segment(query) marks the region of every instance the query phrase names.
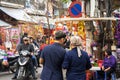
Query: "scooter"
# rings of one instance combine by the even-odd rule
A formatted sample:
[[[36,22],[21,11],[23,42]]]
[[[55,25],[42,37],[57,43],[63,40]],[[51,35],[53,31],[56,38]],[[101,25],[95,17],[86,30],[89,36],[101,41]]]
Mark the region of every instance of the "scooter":
[[[22,51],[21,51],[19,55],[20,55],[18,59],[18,67],[19,65],[18,72],[17,79],[28,78],[29,78],[29,77],[31,74],[31,72],[28,67],[29,65],[28,64],[30,61],[30,52],[26,50]]]
[[[0,72],[4,72],[9,71],[10,73],[10,70],[13,74],[16,70],[16,66],[17,68],[16,64],[18,59],[18,56],[16,55],[9,56],[4,50],[0,50]]]

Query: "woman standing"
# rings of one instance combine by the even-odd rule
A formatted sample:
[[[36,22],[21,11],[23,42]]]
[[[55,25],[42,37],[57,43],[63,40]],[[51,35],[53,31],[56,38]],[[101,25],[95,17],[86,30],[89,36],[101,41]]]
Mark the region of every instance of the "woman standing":
[[[103,62],[102,69],[105,73],[106,71],[107,76],[107,80],[110,80],[111,78],[111,73],[115,72],[116,64],[116,58],[113,56],[111,51],[110,50],[106,50],[105,53],[105,57]]]
[[[71,44],[71,48],[73,48],[65,54],[65,58],[62,66],[64,69],[68,69],[67,70],[66,76],[67,80],[86,80],[86,72],[85,71],[91,68],[91,65],[90,60],[88,54],[84,51],[80,49],[81,43],[80,37],[78,36],[72,36],[70,40]]]

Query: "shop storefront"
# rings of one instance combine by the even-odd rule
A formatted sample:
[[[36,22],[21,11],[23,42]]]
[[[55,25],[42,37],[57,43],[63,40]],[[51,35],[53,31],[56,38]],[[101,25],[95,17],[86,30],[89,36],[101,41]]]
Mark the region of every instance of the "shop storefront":
[[[107,36],[107,34],[102,35],[101,36],[102,32],[107,33],[106,29],[105,31],[106,28],[105,25],[106,27],[105,23],[104,22],[107,20],[111,20],[112,23],[116,21],[119,18],[110,17],[112,18],[58,18],[57,17],[56,22],[59,23],[57,22],[62,23],[66,22],[67,23],[69,32],[72,32],[75,36],[76,34],[80,36],[83,41],[82,44],[83,42],[83,48],[85,45],[85,49],[88,53],[89,54],[93,56],[93,57],[97,59],[101,59],[102,55],[103,55],[102,51],[106,46],[107,43],[110,43],[111,40],[114,39],[114,31],[115,27],[114,29],[112,26],[114,26],[116,25],[111,25],[111,28],[112,27],[112,28],[109,36]],[[106,42],[106,38],[108,37],[110,37],[110,40]],[[104,23],[104,26],[101,26],[100,23],[101,22],[103,22]],[[90,24],[86,24],[88,23],[90,22]],[[100,29],[101,28],[102,28],[104,29]],[[101,31],[102,30],[104,31]]]
[[[8,30],[11,26],[11,25],[1,20],[0,21],[0,49],[5,49],[4,42],[7,40],[5,39],[10,37],[7,35]]]
[[[90,45],[91,41],[91,36],[90,38],[91,35],[88,33],[87,29],[86,28],[85,21],[74,20],[70,20],[70,21],[66,19],[66,21],[56,21],[56,26],[55,31],[59,30],[63,30],[69,37],[73,35],[76,35],[81,37],[82,45],[82,49],[88,52],[89,55],[91,55]],[[88,35],[89,34],[89,39],[87,36],[88,36]],[[64,17],[63,19],[65,19]],[[70,19],[69,17],[68,19]]]
[[[20,41],[20,37],[22,33],[22,26],[26,25],[27,24],[36,24],[36,22],[25,12],[23,11],[25,10],[20,9],[8,8],[4,7],[0,7],[0,12],[1,16],[0,14],[1,21],[2,20],[10,24],[11,24],[11,28],[5,29],[5,31],[4,35],[6,36],[4,40],[2,41],[4,42],[8,41],[12,43],[12,49],[15,49],[17,45]]]

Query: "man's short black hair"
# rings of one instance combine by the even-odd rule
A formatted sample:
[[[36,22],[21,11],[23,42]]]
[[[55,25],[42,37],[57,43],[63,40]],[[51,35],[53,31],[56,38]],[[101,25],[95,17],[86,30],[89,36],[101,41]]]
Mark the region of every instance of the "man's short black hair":
[[[65,38],[66,36],[66,34],[62,31],[57,31],[55,34],[55,39],[58,40],[62,38]]]
[[[29,34],[25,32],[24,35],[27,36]]]

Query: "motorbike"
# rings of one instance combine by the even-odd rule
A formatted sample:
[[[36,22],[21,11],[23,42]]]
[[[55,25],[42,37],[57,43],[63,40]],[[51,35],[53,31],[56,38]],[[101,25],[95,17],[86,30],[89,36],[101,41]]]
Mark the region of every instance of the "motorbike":
[[[13,74],[16,70],[17,65],[16,64],[18,59],[18,55],[8,55],[4,50],[0,50],[0,72],[4,72],[9,71],[10,73],[10,70]]]
[[[18,72],[17,79],[25,78],[29,78],[30,74],[31,76],[31,70],[30,72],[28,65],[29,67],[28,63],[30,62],[30,56],[31,56],[29,51],[25,50],[23,51],[21,51],[19,55],[20,55],[18,59],[18,66],[19,64]]]

